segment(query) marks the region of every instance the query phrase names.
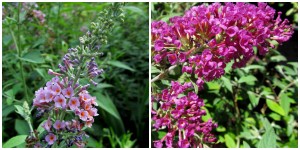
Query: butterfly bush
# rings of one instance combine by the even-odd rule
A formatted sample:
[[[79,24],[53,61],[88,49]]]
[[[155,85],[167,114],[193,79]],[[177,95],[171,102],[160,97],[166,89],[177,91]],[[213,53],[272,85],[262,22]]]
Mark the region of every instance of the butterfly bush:
[[[33,105],[38,111],[36,118],[44,117],[45,121],[42,125],[46,132],[39,140],[36,134],[29,136],[36,141],[34,145],[26,144],[30,147],[70,147],[74,145],[78,147],[84,147],[86,144],[85,139],[89,137],[84,131],[85,128],[91,128],[96,116],[98,116],[97,109],[98,104],[96,98],[88,92],[88,88],[91,84],[81,85],[79,81],[82,79],[88,79],[89,82],[96,86],[97,82],[93,81],[105,71],[101,68],[99,68],[95,60],[103,55],[99,50],[100,46],[107,43],[107,36],[112,29],[116,21],[122,21],[124,17],[122,7],[122,3],[112,3],[114,4],[102,12],[100,12],[97,22],[91,22],[91,31],[89,31],[83,36],[79,38],[80,45],[75,48],[70,48],[62,59],[62,63],[58,65],[59,71],[54,71],[51,69],[47,72],[54,77],[46,83],[46,85],[35,92],[35,97],[33,100]]]
[[[156,131],[164,128],[169,132],[161,139],[153,142],[155,147],[202,147],[204,143],[213,143],[217,140],[211,132],[218,125],[210,120],[206,122],[202,121],[202,116],[206,114],[203,101],[194,91],[198,91],[203,90],[204,83],[220,78],[225,73],[224,69],[229,62],[233,62],[232,69],[244,67],[250,58],[255,55],[253,47],[258,49],[257,55],[266,55],[270,49],[274,48],[273,42],[282,43],[288,40],[293,35],[293,30],[292,26],[287,19],[283,20],[280,17],[282,13],[276,11],[265,3],[259,3],[256,5],[245,3],[225,3],[222,5],[219,3],[214,3],[210,5],[205,5],[195,6],[187,10],[183,16],[176,16],[169,19],[170,24],[163,21],[153,21],[151,24],[151,33],[153,65],[162,68],[163,72],[152,80],[153,82],[163,78],[166,73],[177,66],[181,66],[181,72],[191,76],[191,82],[186,82],[182,83],[175,81],[171,81],[171,86],[158,92],[152,94],[152,103],[158,103],[158,109],[152,109],[152,115],[153,125]],[[172,66],[166,69],[170,65]]]

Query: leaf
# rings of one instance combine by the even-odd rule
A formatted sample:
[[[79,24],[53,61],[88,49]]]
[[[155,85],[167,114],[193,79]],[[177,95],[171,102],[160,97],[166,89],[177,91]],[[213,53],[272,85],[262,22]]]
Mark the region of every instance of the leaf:
[[[11,105],[13,102],[13,101],[15,98],[14,90],[12,89],[9,90],[4,93],[8,96],[7,97],[6,101],[7,105]]]
[[[273,56],[269,59],[274,62],[287,61],[287,59],[282,55],[276,55],[278,56]]]
[[[151,74],[158,73],[162,72],[158,69],[156,68],[158,67],[152,66],[151,67]]]
[[[41,126],[48,120],[45,120],[41,122],[38,127],[37,130],[40,136],[44,131],[47,131]]]
[[[245,141],[243,141],[243,148],[251,148],[249,144]]]
[[[133,6],[126,6],[122,8],[126,9],[132,11],[132,12],[140,14],[142,16],[146,17],[147,15],[143,10],[137,7]]]
[[[232,93],[232,85],[229,79],[223,76],[222,75],[221,79],[223,82],[226,88]]]
[[[223,126],[218,126],[216,129],[216,131],[221,132],[225,132],[226,130],[227,129]]]
[[[21,115],[23,118],[25,115],[24,108],[22,106],[18,105],[14,105],[15,108],[17,109],[16,112],[17,113]]]
[[[269,99],[267,99],[267,104],[268,108],[269,108],[273,111],[283,116],[285,116],[285,112],[281,106],[275,102]]]
[[[250,85],[254,85],[254,81],[257,81],[256,77],[253,76],[253,75],[250,75],[246,76],[242,76],[238,81],[238,83],[245,83],[246,81],[246,84]]]
[[[97,102],[100,108],[101,108],[116,118],[116,119],[121,120],[118,110],[117,110],[115,105],[112,101],[111,99],[106,96],[105,96],[100,93],[95,93],[95,94],[97,98]]]
[[[26,121],[24,120],[16,119],[15,122],[15,130],[19,133],[17,134],[24,135],[29,134],[27,133],[31,130],[30,129]]]
[[[249,97],[251,103],[253,107],[256,107],[258,105],[260,97],[257,97],[254,92],[250,91],[247,91],[247,93]]]
[[[113,85],[105,83],[101,83],[97,85],[97,88],[106,88],[115,87]]]
[[[220,89],[220,85],[216,82],[206,82],[205,84],[207,85],[209,90],[219,90]]]
[[[124,69],[130,70],[130,71],[134,72],[135,70],[127,65],[119,61],[108,61],[107,63],[110,65]]]
[[[258,148],[276,148],[276,135],[273,128],[271,126],[264,134],[258,144]]]
[[[265,69],[266,68],[260,65],[250,65],[248,66],[247,66],[244,68],[241,69],[243,70],[247,73],[249,73],[249,71],[253,69],[257,69],[261,71],[264,71]]]
[[[44,63],[44,59],[41,55],[40,51],[34,50],[35,51],[31,51],[27,53],[22,57],[20,58],[21,60],[33,63]]]
[[[225,143],[228,148],[236,148],[236,144],[234,140],[229,134],[225,134]]]
[[[290,103],[289,99],[290,99],[287,94],[283,93],[282,93],[279,98],[281,100],[279,102],[281,107],[283,108],[284,112],[286,112],[286,116],[289,112],[290,108]]]
[[[12,148],[17,146],[25,142],[25,140],[27,136],[28,135],[19,135],[14,137],[13,137],[6,142],[3,146],[3,148]]]
[[[202,116],[202,120],[205,122],[212,118],[208,110],[204,107],[202,108],[206,111],[206,115],[204,116]]]

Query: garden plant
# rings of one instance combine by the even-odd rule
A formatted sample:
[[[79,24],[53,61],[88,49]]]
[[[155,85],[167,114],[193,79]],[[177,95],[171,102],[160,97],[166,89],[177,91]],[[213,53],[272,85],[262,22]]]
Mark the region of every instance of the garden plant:
[[[49,147],[53,148],[62,147],[148,147],[147,138],[141,140],[141,135],[149,133],[144,130],[147,126],[148,110],[148,92],[141,88],[140,95],[131,96],[137,91],[122,91],[122,89],[136,86],[147,85],[148,79],[144,79],[147,74],[147,70],[137,70],[148,65],[148,46],[143,43],[148,41],[148,7],[147,3],[21,3],[3,3],[2,11],[3,31],[3,100],[2,104],[3,126],[3,147]],[[133,110],[132,104],[138,105],[141,109]],[[138,74],[137,78],[132,78],[132,74]],[[127,112],[127,115],[122,115],[119,111]],[[139,54],[139,60],[134,56]],[[132,113],[139,110],[139,114]],[[139,20],[138,24],[132,23]],[[131,81],[136,83],[130,85]],[[14,126],[15,130],[9,127]],[[127,34],[132,31],[131,35]]]
[[[295,51],[297,56],[298,40],[296,30],[297,20],[292,23],[287,19],[282,19],[283,13],[274,9],[266,3],[180,3],[152,3],[151,44],[151,85],[152,147],[177,147],[181,148],[192,147],[225,147],[234,148],[258,147],[262,148],[289,147],[298,147],[298,110],[297,106],[298,70],[297,58],[293,60],[290,61],[277,50],[291,40],[293,35],[296,39]],[[297,3],[292,3],[289,14],[284,13],[285,17],[297,14]],[[294,53],[289,49],[283,49],[289,53]]]

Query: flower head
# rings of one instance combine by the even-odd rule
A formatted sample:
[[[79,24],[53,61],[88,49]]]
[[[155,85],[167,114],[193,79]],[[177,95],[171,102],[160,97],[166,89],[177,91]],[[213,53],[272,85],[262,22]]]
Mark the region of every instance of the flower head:
[[[56,136],[52,133],[49,133],[45,138],[46,142],[50,145],[53,145],[56,140],[57,140]]]

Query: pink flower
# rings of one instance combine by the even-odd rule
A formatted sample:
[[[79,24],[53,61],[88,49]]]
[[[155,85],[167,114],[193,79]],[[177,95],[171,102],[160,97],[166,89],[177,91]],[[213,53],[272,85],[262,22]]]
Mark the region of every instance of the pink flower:
[[[90,128],[92,127],[92,122],[93,124],[94,120],[93,118],[88,121],[86,121],[86,126]]]
[[[56,121],[53,126],[56,130],[60,130],[65,128],[65,126],[66,126],[64,121],[56,120]]]
[[[72,97],[69,101],[69,103],[68,104],[71,110],[74,110],[80,106],[80,103],[78,98],[76,97]]]
[[[45,97],[46,99],[44,100],[48,103],[52,101],[55,95],[54,95],[52,91],[48,90],[45,90]]]
[[[54,92],[52,93],[55,95],[57,95],[61,93],[61,88],[58,83],[52,82],[52,84],[51,84],[45,88]]]
[[[63,95],[59,95],[54,98],[55,106],[55,107],[60,108],[65,108],[66,106],[66,100],[64,96]]]
[[[80,110],[79,116],[81,120],[86,121],[87,121],[88,116],[89,116],[88,112],[82,109],[83,110]]]
[[[92,107],[91,103],[85,103],[84,102],[83,107],[85,110],[90,110]]]
[[[88,110],[89,115],[92,116],[98,116],[100,114],[97,113],[97,109],[96,108],[92,108]]]
[[[175,65],[177,62],[177,58],[176,54],[168,54],[167,56],[169,61],[171,65]]]
[[[62,90],[63,95],[67,98],[71,98],[74,94],[73,89],[70,87],[67,88]]]
[[[42,126],[46,131],[50,132],[50,131],[52,124],[50,117],[47,119],[47,120]]]
[[[91,96],[87,93],[81,93],[83,94],[79,94],[79,96],[80,100],[84,102],[85,103],[87,103],[91,101]]]
[[[53,145],[57,138],[56,137],[53,133],[49,133],[45,138],[45,139],[49,145]]]

